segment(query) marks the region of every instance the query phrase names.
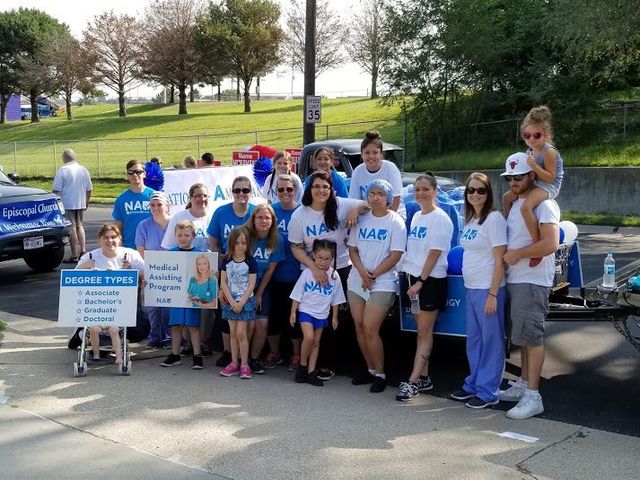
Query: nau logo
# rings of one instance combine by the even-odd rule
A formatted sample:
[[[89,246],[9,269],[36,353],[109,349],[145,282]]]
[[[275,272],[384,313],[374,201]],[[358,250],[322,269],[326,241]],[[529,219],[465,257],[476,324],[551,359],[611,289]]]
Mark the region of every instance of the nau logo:
[[[427,227],[412,227],[408,236],[420,239],[424,239],[426,237],[427,231]]]
[[[280,233],[287,234],[288,232],[288,228],[287,223],[285,219],[283,219],[278,223],[277,227]]]
[[[360,186],[360,198],[364,200],[367,198],[367,192],[368,186]]]
[[[382,241],[387,240],[388,230],[384,229],[380,229],[370,228],[372,229],[364,228],[359,228],[358,238],[364,240]]]
[[[463,234],[461,238],[461,240],[468,240],[466,241],[474,240],[478,235],[478,230],[474,229],[467,229]]]
[[[306,228],[306,235],[312,237],[316,237],[321,235],[324,233],[329,233],[329,229],[327,227],[324,222],[319,225],[307,225]]]
[[[229,235],[232,229],[235,228],[235,225],[233,225],[225,224],[223,230],[223,235],[225,239],[228,238]]]
[[[257,247],[253,255],[254,258],[260,260],[269,260],[270,257],[272,252],[272,249],[267,248],[263,249],[259,247]]]
[[[151,203],[147,200],[144,201],[133,201],[125,202],[124,207],[125,205],[125,211],[127,214],[133,212],[150,211],[149,204]]]
[[[331,296],[333,291],[334,286],[332,284],[328,284],[323,286],[315,282],[305,282],[304,287],[304,293],[310,292],[311,293],[315,292],[326,296]]]

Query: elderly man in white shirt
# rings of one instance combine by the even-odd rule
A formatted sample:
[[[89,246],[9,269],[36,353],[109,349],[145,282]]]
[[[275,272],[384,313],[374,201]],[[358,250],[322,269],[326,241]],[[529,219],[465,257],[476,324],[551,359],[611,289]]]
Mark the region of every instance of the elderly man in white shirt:
[[[77,263],[78,259],[86,252],[85,232],[83,224],[83,214],[87,208],[92,191],[92,183],[88,170],[77,162],[75,152],[71,149],[66,149],[61,153],[64,165],[58,169],[54,179],[52,189],[53,193],[60,196],[65,210],[65,216],[72,224],[70,235],[70,245],[71,253],[69,257],[63,261],[66,263]]]

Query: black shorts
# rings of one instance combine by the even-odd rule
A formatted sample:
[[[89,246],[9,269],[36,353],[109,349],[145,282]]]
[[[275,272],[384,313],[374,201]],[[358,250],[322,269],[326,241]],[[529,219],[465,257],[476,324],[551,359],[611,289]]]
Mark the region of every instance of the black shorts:
[[[420,310],[425,311],[442,311],[446,309],[447,291],[447,277],[441,278],[435,278],[429,276],[423,284],[419,293]],[[407,274],[411,286],[419,278]]]
[[[289,322],[291,310],[292,301],[289,296],[294,287],[296,282],[279,282],[272,280],[269,287],[270,303],[268,331],[268,335],[275,335],[286,334],[293,339],[301,338],[302,334],[297,321],[294,328],[291,327]]]

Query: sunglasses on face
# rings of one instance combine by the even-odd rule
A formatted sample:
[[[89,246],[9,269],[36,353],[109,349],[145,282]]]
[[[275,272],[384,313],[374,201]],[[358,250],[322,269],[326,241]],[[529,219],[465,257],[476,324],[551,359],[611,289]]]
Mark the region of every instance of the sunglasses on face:
[[[287,193],[291,193],[295,190],[294,189],[293,187],[278,187],[277,189],[278,193],[283,193],[286,191]]]
[[[484,195],[487,194],[487,188],[483,187],[476,188],[472,187],[467,187],[467,191],[466,189],[467,194],[474,194],[476,193],[480,195]]]
[[[522,181],[525,176],[523,175],[507,175],[505,176],[504,177],[505,181],[508,182],[514,181],[518,182]]]
[[[144,170],[128,170],[127,173],[129,175],[142,175],[144,172]]]
[[[233,188],[232,191],[233,194],[249,194],[251,191],[251,189],[249,188]]]
[[[539,131],[532,134],[533,133],[524,132],[522,135],[525,140],[528,140],[532,138],[538,140],[543,136],[543,132]]]

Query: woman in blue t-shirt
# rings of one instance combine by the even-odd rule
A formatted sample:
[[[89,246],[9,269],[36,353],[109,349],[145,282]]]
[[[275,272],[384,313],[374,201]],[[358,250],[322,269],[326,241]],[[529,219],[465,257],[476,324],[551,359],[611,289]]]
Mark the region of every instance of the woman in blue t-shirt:
[[[334,161],[335,155],[332,149],[327,147],[319,147],[313,154],[312,165],[314,169],[314,172],[325,172],[331,175],[334,192],[337,197],[348,198],[349,194],[346,183],[342,176],[334,169]],[[311,179],[311,174],[305,179],[304,188],[306,189]]]
[[[269,320],[267,336],[271,352],[266,357],[265,368],[272,368],[283,362],[283,357],[280,352],[280,335],[283,333],[291,339],[292,349],[289,364],[289,369],[295,372],[300,360],[300,348],[302,333],[298,323],[292,328],[288,321],[288,316],[291,310],[291,301],[289,297],[297,279],[300,275],[300,263],[293,255],[288,239],[288,226],[294,211],[298,208],[299,204],[294,200],[298,197],[297,184],[293,178],[287,175],[281,175],[276,182],[276,191],[278,202],[271,205],[275,213],[279,236],[283,238],[284,250],[284,260],[277,265],[270,284],[270,299]]]
[[[250,360],[249,364],[253,373],[264,374],[264,368],[259,359],[260,354],[264,346],[267,333],[269,313],[269,283],[278,263],[284,259],[284,249],[283,240],[278,234],[275,212],[268,204],[257,205],[245,227],[249,234],[249,242],[254,260],[257,266],[257,272],[256,285],[254,293],[257,305],[255,328],[251,342]]]

